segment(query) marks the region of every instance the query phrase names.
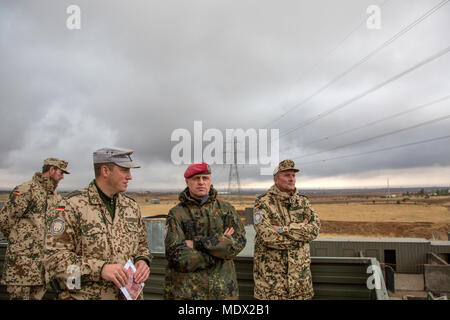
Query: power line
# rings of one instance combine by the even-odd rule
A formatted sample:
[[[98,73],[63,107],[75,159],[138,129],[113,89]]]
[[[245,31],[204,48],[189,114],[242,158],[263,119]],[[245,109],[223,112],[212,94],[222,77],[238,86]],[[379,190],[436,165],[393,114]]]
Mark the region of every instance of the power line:
[[[440,121],[445,120],[450,118],[450,115],[445,115],[447,116],[440,117],[430,120],[416,124],[415,125],[403,128],[389,132],[372,137],[371,137],[354,142],[335,147],[331,149],[319,151],[314,153],[309,154],[297,157],[294,159],[298,159],[307,157],[323,153],[332,151],[346,147],[361,143],[366,142],[398,133],[413,129]]]
[[[435,141],[442,140],[450,138],[450,135],[446,135],[448,136],[443,136],[425,140],[415,142],[411,143],[393,146],[380,149],[372,150],[370,151],[353,154],[342,156],[331,158],[314,161],[302,163],[298,164],[298,166],[302,166],[306,165],[313,164],[320,162],[330,161],[335,160],[348,158],[370,154],[380,152],[406,147],[421,144],[427,143]]]
[[[341,46],[345,42],[363,25],[366,23],[367,17],[365,17],[358,25],[339,42],[339,44],[329,51],[315,64],[309,69],[304,73],[308,75],[320,65]],[[296,105],[293,107],[278,118],[270,122],[266,125],[263,127],[267,128],[271,127],[273,124],[279,121],[289,113],[299,106],[301,105]],[[386,0],[379,6],[382,7],[390,0]],[[300,104],[304,103],[302,101]]]
[[[450,47],[448,47],[443,50],[437,53],[413,66],[402,72],[363,92],[359,94],[347,101],[334,107],[311,118],[305,121],[290,129],[284,134],[280,134],[279,139],[290,134],[295,131],[304,127],[343,108],[367,95],[396,80],[417,69],[428,63],[429,63],[448,53],[450,51]]]
[[[391,119],[402,116],[406,114],[411,113],[424,108],[441,102],[449,99],[450,96],[445,96],[445,97],[434,100],[425,104],[420,105],[416,107],[408,109],[403,111],[378,120],[373,121],[351,129],[346,130],[321,138],[304,143],[303,146],[311,145],[322,141],[327,140],[341,136],[359,130],[364,129]]]
[[[353,65],[348,69],[333,79],[325,85],[294,106],[274,121],[265,127],[270,127],[273,123],[277,122],[283,118],[289,113],[301,106],[313,98],[336,82],[345,76],[359,66],[368,60],[377,53],[408,32],[417,25],[430,16],[439,9],[450,1],[450,0],[444,0],[429,10],[420,17],[404,28],[397,33],[392,37],[386,41],[381,45]]]

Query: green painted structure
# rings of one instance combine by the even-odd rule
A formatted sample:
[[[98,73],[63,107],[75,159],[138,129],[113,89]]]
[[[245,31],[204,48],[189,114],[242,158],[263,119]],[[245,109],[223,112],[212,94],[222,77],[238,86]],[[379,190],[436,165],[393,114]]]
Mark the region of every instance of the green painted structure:
[[[346,300],[389,300],[383,278],[381,277],[381,287],[378,289],[369,289],[367,284],[372,273],[367,273],[369,266],[375,267],[379,267],[377,260],[373,258],[341,257],[312,257],[312,261],[311,268],[313,276],[313,283],[315,291],[315,299]],[[163,293],[166,262],[164,254],[160,253],[155,253],[151,266],[151,276],[147,281],[144,288],[144,298],[150,300],[163,299]],[[240,293],[240,299],[253,299],[253,261],[252,257],[237,257],[235,261]],[[4,241],[0,243],[0,270],[3,269],[5,255],[7,243]],[[8,299],[5,286],[0,286],[0,300]],[[53,299],[56,297],[53,291],[50,287],[43,299]]]

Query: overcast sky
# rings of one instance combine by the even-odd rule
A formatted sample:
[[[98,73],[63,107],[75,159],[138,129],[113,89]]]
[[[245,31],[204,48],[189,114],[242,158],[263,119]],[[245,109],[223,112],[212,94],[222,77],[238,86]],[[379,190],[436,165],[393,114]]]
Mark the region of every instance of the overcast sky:
[[[134,171],[130,189],[182,189],[184,185],[183,173],[187,164],[175,165],[170,154],[177,142],[170,139],[174,130],[182,128],[194,134],[194,121],[202,121],[203,131],[216,128],[225,135],[226,129],[279,129],[279,160],[292,158],[301,170],[296,184],[300,188],[339,188],[385,186],[388,177],[392,186],[450,186],[450,78],[450,5],[448,1],[416,0],[347,0],[224,1],[220,0],[98,1],[33,1],[1,0],[0,8],[0,188],[9,189],[29,179],[47,157],[57,157],[68,160],[71,173],[59,184],[62,191],[85,187],[93,177],[92,152],[102,147],[115,146],[135,149],[134,159],[143,167]],[[265,188],[271,185],[271,176],[260,174],[261,165],[239,165],[242,188]],[[222,189],[228,185],[229,166],[213,165],[213,183]],[[68,29],[75,16],[65,10],[74,3],[81,9],[80,29]],[[373,5],[380,9],[380,20],[367,8]],[[379,29],[368,28],[380,21]]]

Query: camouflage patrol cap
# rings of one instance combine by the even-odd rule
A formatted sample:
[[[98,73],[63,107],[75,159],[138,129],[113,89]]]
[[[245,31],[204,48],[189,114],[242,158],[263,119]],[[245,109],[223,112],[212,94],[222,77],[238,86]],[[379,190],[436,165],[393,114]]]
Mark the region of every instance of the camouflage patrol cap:
[[[295,172],[299,172],[300,170],[296,168],[295,169],[295,165],[294,161],[290,160],[284,160],[279,163],[279,164],[275,169],[273,174],[274,176],[279,172],[289,170],[294,170]]]
[[[66,170],[67,166],[68,166],[68,162],[57,158],[48,158],[44,160],[44,166],[47,165],[55,166],[56,167],[60,169],[66,174],[70,174],[70,172]]]
[[[101,148],[103,149],[96,150],[93,154],[93,164],[104,163],[113,163],[119,166],[127,168],[140,168],[140,166],[134,162],[132,160],[130,156],[134,151],[130,149],[110,148]]]

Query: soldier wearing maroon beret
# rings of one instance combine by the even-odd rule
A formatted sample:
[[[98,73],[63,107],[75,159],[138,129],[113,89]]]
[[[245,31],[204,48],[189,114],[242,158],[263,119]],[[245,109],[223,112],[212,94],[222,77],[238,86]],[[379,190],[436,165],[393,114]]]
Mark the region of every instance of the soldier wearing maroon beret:
[[[187,168],[184,174],[187,187],[179,195],[179,203],[169,211],[167,218],[165,244],[168,266],[166,270],[165,289],[165,299],[195,299],[199,300],[214,299],[238,299],[238,287],[233,259],[245,246],[246,242],[244,227],[235,209],[230,203],[217,199],[217,193],[211,183],[211,168],[206,162],[192,164]]]

